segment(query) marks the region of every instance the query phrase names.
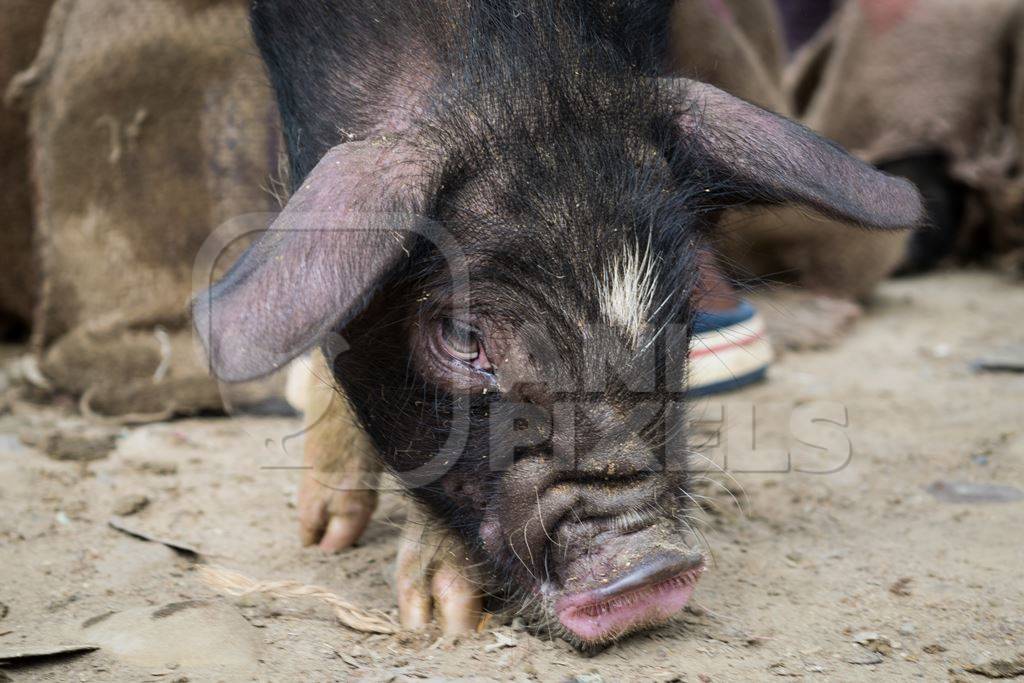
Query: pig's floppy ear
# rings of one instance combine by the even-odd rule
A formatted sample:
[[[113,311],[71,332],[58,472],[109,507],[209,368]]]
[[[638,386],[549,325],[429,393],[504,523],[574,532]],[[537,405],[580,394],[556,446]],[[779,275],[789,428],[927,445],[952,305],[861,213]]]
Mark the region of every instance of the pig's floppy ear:
[[[246,381],[269,374],[320,341],[332,327],[345,324],[365,308],[374,291],[407,254],[410,230],[424,206],[424,190],[400,145],[378,140],[343,144],[329,151],[299,188],[271,227],[243,254],[224,278],[196,297],[193,303],[193,321],[208,354],[212,373],[226,382]]]
[[[706,84],[685,79],[668,79],[661,81],[684,105],[677,120],[686,144],[699,155],[700,161],[709,165],[712,176],[747,200],[758,202],[804,204],[827,216],[870,228],[901,229],[918,227],[924,216],[922,199],[915,186],[907,180],[887,175],[851,155],[835,143],[790,120],[767,111]]]

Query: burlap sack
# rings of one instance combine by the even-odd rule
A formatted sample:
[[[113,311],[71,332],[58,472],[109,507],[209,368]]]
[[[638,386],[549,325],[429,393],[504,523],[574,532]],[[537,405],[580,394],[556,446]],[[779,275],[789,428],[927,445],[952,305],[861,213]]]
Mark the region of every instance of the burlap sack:
[[[792,54],[815,36],[821,27],[828,21],[835,10],[842,4],[842,0],[775,0],[784,25],[787,45]]]
[[[908,236],[862,232],[799,207],[727,211],[720,221],[717,246],[722,256],[721,264],[733,278],[743,281],[760,279],[797,284],[820,293],[844,299],[861,299],[868,296],[878,281],[893,271],[903,255]],[[786,59],[781,18],[773,0],[688,0],[674,5],[672,43],[675,72],[702,80],[785,116],[793,113],[788,94],[783,87],[783,69]]]
[[[786,35],[777,0],[723,0],[740,30],[750,43],[773,82],[781,83],[788,58],[786,47]]]
[[[0,251],[4,263],[0,270],[0,336],[13,328],[28,328],[35,300],[35,278],[32,251],[33,220],[32,213],[32,193],[29,179],[27,115],[21,108],[0,101],[0,235]],[[38,49],[53,0],[0,0],[0,83],[0,95],[16,74],[30,65]]]
[[[1020,245],[1012,179],[1020,159],[1020,135],[1008,119],[1011,97],[1007,85],[1019,80],[1020,66],[1014,71],[1013,59],[1022,60],[1021,22],[1022,0],[849,0],[796,60],[785,80],[798,110],[807,124],[848,147],[875,164],[934,153],[944,157],[947,175],[967,186],[969,206],[959,233],[961,254],[987,250],[1005,251]]]
[[[279,129],[275,105],[248,29],[245,0],[58,0],[47,27],[44,44],[34,65],[18,79],[12,94],[26,100],[30,113],[42,288],[33,327],[33,342],[41,354],[41,369],[58,389],[89,397],[91,408],[108,413],[184,413],[220,407],[220,395],[193,347],[187,309],[193,286],[193,264],[204,241],[219,224],[239,214],[274,210],[278,206],[268,189],[277,166]]]
[[[781,86],[785,54],[782,27],[773,0],[686,0],[673,5],[670,34],[671,64],[674,73],[716,85],[726,91],[774,111],[785,114],[788,108]]]
[[[875,0],[852,0],[839,10],[822,38],[811,47],[816,59],[799,58],[786,79],[792,89],[801,81],[812,80],[811,94],[797,113],[810,126],[875,163],[927,152],[942,151],[961,162],[982,159],[1003,139],[1008,58],[1012,52],[1021,0],[905,0],[898,2]]]

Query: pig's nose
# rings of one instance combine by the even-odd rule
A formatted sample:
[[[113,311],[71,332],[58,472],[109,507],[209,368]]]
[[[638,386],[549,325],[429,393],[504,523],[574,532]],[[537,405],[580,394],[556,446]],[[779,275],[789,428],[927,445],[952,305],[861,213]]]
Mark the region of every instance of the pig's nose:
[[[565,595],[556,601],[555,608],[562,625],[586,642],[601,642],[639,626],[660,622],[682,609],[686,605],[703,570],[703,561],[699,553],[681,552],[655,553],[639,564],[606,583],[586,590]]]
[[[597,601],[606,600],[648,586],[658,584],[674,577],[701,569],[704,561],[703,556],[698,550],[692,550],[688,553],[664,553],[645,560],[634,569],[609,583],[594,589],[589,594],[590,599]]]

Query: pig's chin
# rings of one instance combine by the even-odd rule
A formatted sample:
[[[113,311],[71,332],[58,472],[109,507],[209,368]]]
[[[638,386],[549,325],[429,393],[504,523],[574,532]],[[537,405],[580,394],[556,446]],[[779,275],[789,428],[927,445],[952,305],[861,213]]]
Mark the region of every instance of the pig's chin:
[[[703,555],[681,543],[669,541],[653,530],[604,539],[591,550],[557,572],[563,577],[562,586],[552,591],[554,615],[569,641],[584,649],[600,648],[632,633],[660,625],[682,610],[686,606],[705,567]]]

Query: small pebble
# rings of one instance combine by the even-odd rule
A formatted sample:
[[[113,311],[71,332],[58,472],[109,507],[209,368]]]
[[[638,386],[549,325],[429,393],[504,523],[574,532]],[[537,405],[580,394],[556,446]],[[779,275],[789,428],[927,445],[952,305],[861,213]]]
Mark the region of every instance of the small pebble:
[[[773,675],[781,677],[800,677],[801,674],[790,669],[786,666],[784,662],[777,662],[768,666],[768,671]]]
[[[44,435],[22,434],[20,438],[27,445],[40,448],[52,459],[62,461],[89,462],[106,458],[116,445],[117,434],[108,430],[81,427],[81,428],[56,429]]]
[[[114,514],[120,516],[130,516],[136,514],[144,509],[150,504],[150,500],[147,496],[140,494],[130,494],[120,497],[116,502],[113,509]]]
[[[937,481],[926,488],[927,492],[942,502],[949,503],[969,504],[988,503],[1006,503],[1024,500],[1024,491],[1012,486],[995,484]]]
[[[875,665],[884,662],[884,658],[880,653],[869,651],[862,651],[844,659],[847,663],[855,665]]]
[[[489,644],[484,647],[484,652],[492,652],[509,647],[516,647],[518,644],[518,640],[513,636],[497,631],[493,632],[496,642]]]
[[[889,592],[900,597],[905,597],[911,595],[910,585],[912,581],[912,577],[902,577],[889,586]]]
[[[150,460],[139,463],[137,467],[140,471],[160,476],[167,476],[177,474],[178,470],[177,463],[165,461]]]
[[[578,674],[567,679],[566,679],[565,683],[603,683],[603,679],[599,674],[593,673],[588,673],[586,674]]]
[[[1024,372],[1024,344],[1017,344],[1004,347],[993,351],[972,361],[971,366],[975,372],[995,372],[1018,373]]]
[[[922,349],[924,355],[936,359],[943,359],[948,358],[953,354],[953,349],[951,345],[942,343]]]
[[[1008,658],[992,657],[986,654],[976,659],[969,665],[965,667],[966,671],[990,678],[1009,679],[1024,675],[1024,651]]]

